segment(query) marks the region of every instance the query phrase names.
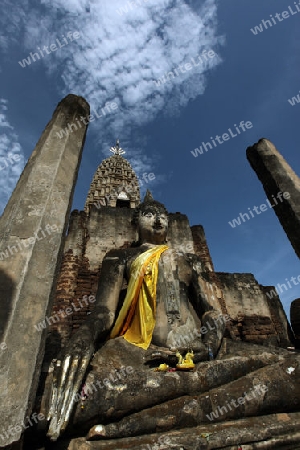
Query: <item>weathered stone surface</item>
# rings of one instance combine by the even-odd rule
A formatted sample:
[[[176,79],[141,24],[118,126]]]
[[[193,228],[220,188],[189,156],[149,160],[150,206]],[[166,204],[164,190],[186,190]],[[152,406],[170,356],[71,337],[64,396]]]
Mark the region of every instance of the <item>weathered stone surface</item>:
[[[288,320],[282,304],[278,294],[277,295],[274,286],[259,286],[265,294],[269,307],[271,320],[274,325],[276,332],[278,340],[278,344],[284,348],[294,345],[295,338],[290,324]],[[272,296],[271,297],[270,292],[272,292]]]
[[[216,274],[221,283],[221,287],[224,295],[227,311],[231,318],[231,329],[235,338],[248,342],[265,345],[279,345],[285,348],[291,344],[292,334],[288,321],[279,298],[275,292],[276,296],[270,300],[266,294],[268,289],[259,285],[252,274],[232,273],[218,273]]]
[[[300,355],[289,355],[281,362],[257,370],[228,384],[224,384],[203,394],[191,396],[184,396],[144,410],[126,417],[116,423],[104,425],[102,429],[102,435],[105,439],[126,437],[159,432],[166,433],[171,430],[195,426],[205,423],[216,422],[245,417],[281,412],[291,412],[299,410],[300,404]]]
[[[252,146],[247,148],[247,157],[252,167],[255,171],[262,184],[271,204],[274,205],[274,210],[292,245],[299,258],[300,256],[300,236],[299,232],[300,226],[300,179],[288,164],[283,157],[271,142],[266,139],[260,139],[257,143]],[[279,200],[277,195],[281,190],[281,193],[288,192],[291,197]]]
[[[205,235],[204,228],[200,225],[195,225],[191,227],[191,228],[194,244],[194,248],[195,254],[197,254],[201,260],[203,264],[203,271],[214,272],[214,268],[213,263],[207,243]]]
[[[59,137],[59,133],[81,116],[88,116],[90,107],[83,98],[70,94],[60,102],[30,157],[8,204],[0,220],[0,280],[1,298],[5,298],[6,319],[2,324],[2,337],[8,348],[0,353],[1,374],[0,379],[1,388],[0,397],[0,445],[8,444],[20,438],[26,414],[30,415],[34,399],[44,351],[45,334],[34,327],[49,314],[52,301],[53,287],[59,267],[75,184],[77,177],[86,131],[84,126]],[[6,433],[8,425],[17,426],[14,433]]]
[[[269,359],[271,355],[278,357],[278,361],[291,354],[295,354],[277,346],[264,346],[242,342],[242,341],[227,339],[223,339],[222,346],[221,346],[216,359],[222,359],[222,360],[239,356],[243,357],[254,358],[262,358],[267,366]],[[270,363],[275,360],[270,359]]]
[[[299,349],[300,345],[300,299],[295,299],[291,304],[290,310],[291,324],[293,330],[295,335],[296,343],[296,344]]]
[[[264,449],[270,449],[296,450],[300,445],[300,413],[283,413],[266,415],[231,421],[225,421],[221,423],[210,423],[182,430],[172,431],[165,433],[158,433],[130,438],[89,442],[84,438],[74,439],[70,441],[63,441],[55,443],[55,450],[123,450],[127,449],[134,450],[153,450],[158,447],[161,450],[166,450],[171,448],[175,450],[213,450],[218,449],[237,450],[238,445],[242,445],[243,450]]]
[[[91,426],[98,423],[114,421],[126,415],[164,402],[170,398],[188,395],[198,395],[222,385],[226,385],[232,381],[245,376],[250,372],[271,364],[276,363],[291,355],[288,351],[277,348],[268,348],[225,339],[220,350],[218,360],[200,363],[194,372],[156,372],[144,364],[143,351],[137,347],[129,349],[132,357],[129,367],[127,357],[129,344],[122,338],[117,338],[106,343],[105,347],[98,351],[91,363],[93,370],[89,373],[86,382],[89,387],[87,400],[78,404],[73,421],[73,427],[70,427],[69,432],[80,431],[84,435]],[[85,409],[80,409],[83,404]]]

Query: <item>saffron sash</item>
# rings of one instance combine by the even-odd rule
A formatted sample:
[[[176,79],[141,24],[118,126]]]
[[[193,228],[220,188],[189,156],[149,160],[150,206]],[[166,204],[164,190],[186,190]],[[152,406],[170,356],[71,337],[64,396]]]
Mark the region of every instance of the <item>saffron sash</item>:
[[[137,257],[131,265],[129,282],[126,295],[124,302],[114,326],[110,334],[110,339],[121,335],[130,343],[146,350],[150,345],[155,324],[156,310],[156,294],[158,270],[158,262],[161,255],[169,247],[165,245],[158,245],[146,251]]]

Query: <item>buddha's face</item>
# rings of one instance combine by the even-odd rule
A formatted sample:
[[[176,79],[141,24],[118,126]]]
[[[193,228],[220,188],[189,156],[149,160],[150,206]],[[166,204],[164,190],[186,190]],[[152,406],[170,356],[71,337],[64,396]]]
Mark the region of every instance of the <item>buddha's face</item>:
[[[163,209],[153,206],[147,207],[139,213],[138,225],[139,227],[139,238],[141,243],[162,244],[166,242],[166,239],[168,227],[168,217]]]

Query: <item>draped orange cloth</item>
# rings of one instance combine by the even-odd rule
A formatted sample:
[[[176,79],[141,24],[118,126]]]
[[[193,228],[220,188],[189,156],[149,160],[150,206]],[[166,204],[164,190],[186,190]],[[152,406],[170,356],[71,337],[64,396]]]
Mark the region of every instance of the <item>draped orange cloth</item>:
[[[115,324],[110,334],[110,339],[121,335],[129,342],[146,350],[149,346],[151,342],[156,320],[156,294],[158,270],[158,262],[161,255],[169,247],[165,245],[159,245],[148,250],[137,257],[132,264],[130,272],[130,278],[125,299]]]

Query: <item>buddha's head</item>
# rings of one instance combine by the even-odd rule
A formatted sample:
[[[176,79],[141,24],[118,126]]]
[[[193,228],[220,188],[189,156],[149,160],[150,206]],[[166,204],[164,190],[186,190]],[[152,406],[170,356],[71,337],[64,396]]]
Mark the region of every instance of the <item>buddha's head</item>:
[[[143,202],[136,208],[133,221],[138,226],[139,240],[141,244],[146,243],[157,244],[155,245],[164,244],[166,241],[167,234],[168,228],[168,213],[166,209],[163,204],[159,202],[154,200],[149,190],[148,189]]]

